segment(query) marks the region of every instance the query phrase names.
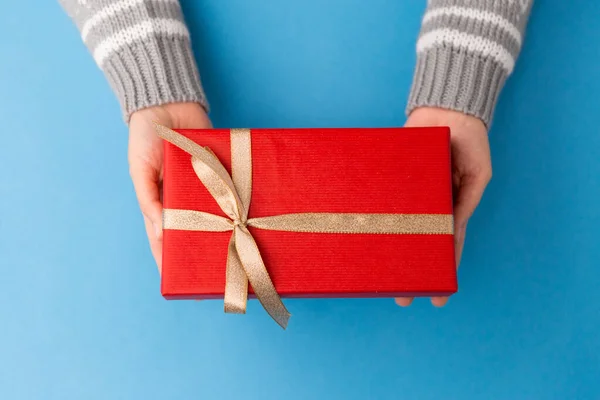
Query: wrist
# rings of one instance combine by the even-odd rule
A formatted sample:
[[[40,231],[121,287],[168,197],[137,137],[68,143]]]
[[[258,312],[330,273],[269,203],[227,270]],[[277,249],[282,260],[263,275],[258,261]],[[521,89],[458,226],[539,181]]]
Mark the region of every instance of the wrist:
[[[438,107],[423,106],[414,108],[410,113],[405,126],[421,126],[425,125],[436,126],[461,126],[474,127],[487,130],[485,123],[481,118],[459,111]]]
[[[504,66],[491,58],[449,47],[439,47],[418,54],[416,65],[406,111],[411,114],[414,109],[421,107],[437,107],[455,111],[474,116],[483,121],[486,126],[490,125],[499,95],[509,73]]]
[[[151,107],[142,108],[132,113],[131,118],[131,122],[140,119],[159,122],[163,125],[173,128],[208,128],[212,126],[206,110],[202,104],[195,102],[173,102]]]
[[[127,45],[111,54],[101,65],[113,90],[119,101],[124,119],[127,124],[132,114],[138,110],[160,106],[171,103],[179,103],[192,102],[201,104],[206,109],[208,105],[190,45],[189,39],[185,36],[168,37],[159,33],[155,33],[144,40]]]

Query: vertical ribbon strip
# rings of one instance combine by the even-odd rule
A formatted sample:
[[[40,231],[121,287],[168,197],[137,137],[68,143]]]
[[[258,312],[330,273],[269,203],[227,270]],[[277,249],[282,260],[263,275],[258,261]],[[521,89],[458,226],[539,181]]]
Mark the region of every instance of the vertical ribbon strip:
[[[247,219],[251,199],[252,181],[252,171],[251,154],[250,131],[246,129],[232,129],[230,133],[232,170],[232,179],[235,187],[239,195],[243,208],[241,221],[245,223]],[[236,235],[232,235],[230,240],[228,254],[226,269],[226,284],[224,296],[225,301],[224,308],[226,313],[245,313],[246,309],[248,289],[248,282],[247,275],[237,252],[236,239]]]
[[[230,130],[231,144],[232,172],[231,176],[211,150],[203,147],[171,129],[155,124],[158,136],[178,147],[192,156],[191,161],[195,173],[228,218],[193,210],[163,209],[164,229],[196,231],[233,231],[228,248],[224,302],[225,313],[245,313],[246,309],[249,281],[258,299],[265,309],[280,326],[285,329],[290,316],[275,288],[255,242],[247,227],[280,231],[315,233],[366,234],[453,234],[453,214],[373,214],[351,213],[308,213],[288,214],[257,218],[248,218],[252,189],[251,131],[247,129],[234,129]]]

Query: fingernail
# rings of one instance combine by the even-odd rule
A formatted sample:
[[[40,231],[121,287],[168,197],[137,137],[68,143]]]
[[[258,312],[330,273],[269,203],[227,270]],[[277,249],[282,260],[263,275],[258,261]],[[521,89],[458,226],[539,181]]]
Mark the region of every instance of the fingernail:
[[[157,224],[153,223],[154,231],[155,229],[155,234],[157,238],[160,238],[161,231],[159,226]]]

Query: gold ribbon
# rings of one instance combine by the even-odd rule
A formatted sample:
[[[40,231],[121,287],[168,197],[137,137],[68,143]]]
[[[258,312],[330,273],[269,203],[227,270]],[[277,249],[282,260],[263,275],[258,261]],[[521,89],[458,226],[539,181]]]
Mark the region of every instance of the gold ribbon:
[[[251,134],[249,129],[234,129],[230,130],[231,144],[232,173],[231,177],[211,150],[166,127],[155,124],[158,136],[178,147],[192,156],[191,161],[195,173],[228,218],[195,210],[163,209],[163,229],[216,232],[233,231],[228,248],[224,302],[225,313],[245,313],[246,309],[249,281],[258,299],[269,314],[282,328],[286,328],[290,314],[285,307],[272,282],[255,241],[246,227],[250,226],[260,229],[295,232],[320,233],[367,234],[453,234],[453,214],[372,214],[350,213],[308,213],[288,214],[248,219],[248,211],[251,198],[252,182]]]

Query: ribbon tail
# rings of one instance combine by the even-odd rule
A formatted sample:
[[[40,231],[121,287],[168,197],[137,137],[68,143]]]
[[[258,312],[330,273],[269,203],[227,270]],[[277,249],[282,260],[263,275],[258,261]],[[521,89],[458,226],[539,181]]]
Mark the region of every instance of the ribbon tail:
[[[226,313],[245,314],[246,310],[248,291],[248,280],[241,261],[236,249],[235,235],[232,234],[229,244],[226,271],[226,283],[224,297],[224,310]]]
[[[216,201],[225,214],[233,220],[242,219],[242,211],[243,207],[236,191],[234,183],[225,168],[212,151],[207,150],[188,138],[166,127],[155,123],[155,129],[159,137],[169,142],[192,156],[192,166],[197,176]]]
[[[287,326],[290,314],[284,305],[273,284],[270,278],[255,241],[249,231],[245,227],[237,226],[234,229],[235,245],[238,255],[247,277],[258,299],[269,314],[284,330]]]

